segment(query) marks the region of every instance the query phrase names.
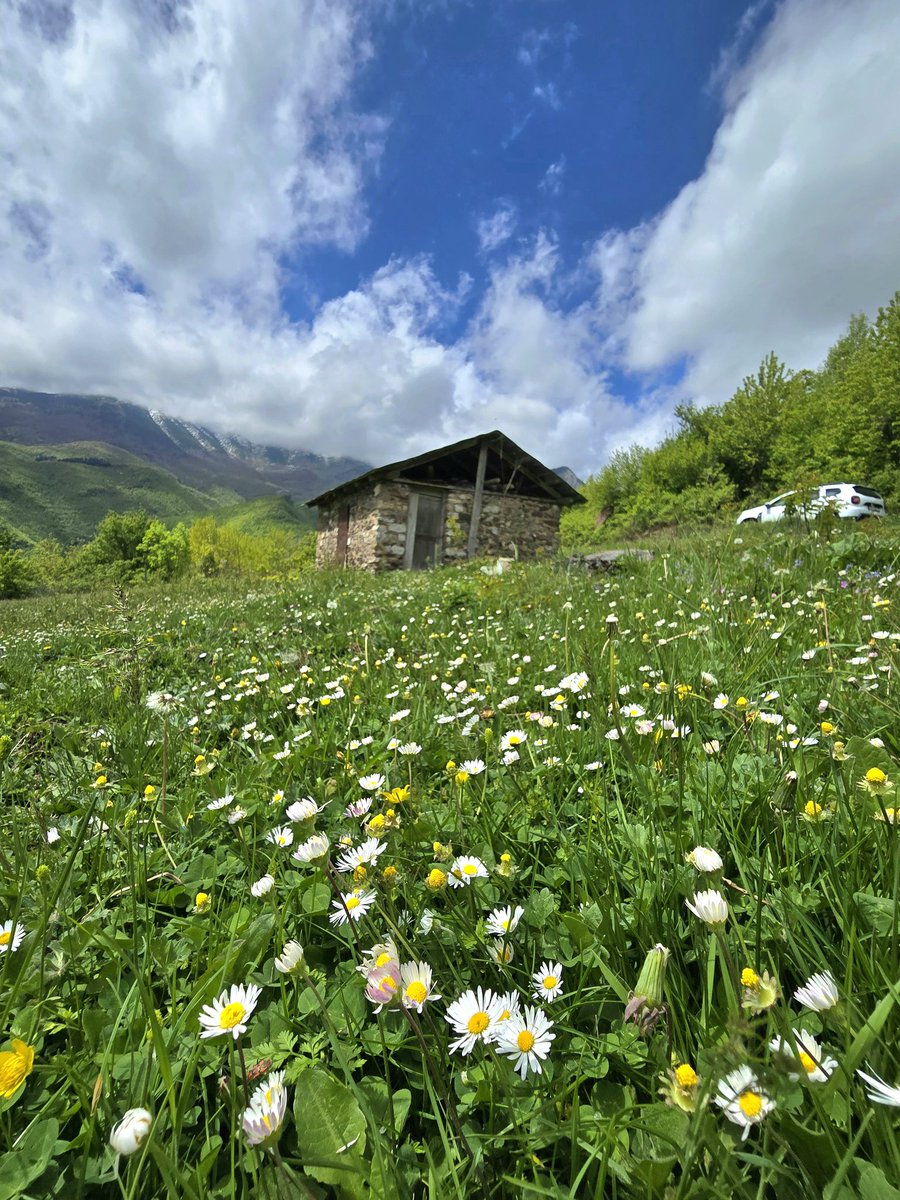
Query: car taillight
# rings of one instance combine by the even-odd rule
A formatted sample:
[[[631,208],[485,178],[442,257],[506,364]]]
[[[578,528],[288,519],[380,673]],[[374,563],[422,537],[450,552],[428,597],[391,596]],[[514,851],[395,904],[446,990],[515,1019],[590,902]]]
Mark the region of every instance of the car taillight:
[[[861,504],[861,499],[858,495],[854,494],[851,498],[851,504]]]

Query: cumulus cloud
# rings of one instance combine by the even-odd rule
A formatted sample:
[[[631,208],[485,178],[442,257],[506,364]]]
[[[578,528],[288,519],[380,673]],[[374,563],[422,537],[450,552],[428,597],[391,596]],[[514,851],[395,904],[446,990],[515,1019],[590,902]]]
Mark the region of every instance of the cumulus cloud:
[[[598,239],[592,261],[601,278],[600,309],[624,364],[635,371],[655,371],[687,359],[683,393],[702,403],[724,401],[772,348],[794,368],[816,366],[853,311],[868,311],[890,298],[900,282],[900,146],[894,114],[900,110],[900,8],[891,0],[788,0],[777,12],[754,53],[726,79],[717,72],[727,108],[702,175],[686,186],[663,213],[643,226]]]

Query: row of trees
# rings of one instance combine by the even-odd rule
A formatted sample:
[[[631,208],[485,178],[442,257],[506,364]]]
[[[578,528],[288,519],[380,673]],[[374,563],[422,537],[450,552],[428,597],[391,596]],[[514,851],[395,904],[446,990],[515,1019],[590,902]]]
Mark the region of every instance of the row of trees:
[[[818,371],[791,371],[772,353],[764,359],[756,375],[747,377],[728,402],[700,410],[686,404],[676,409],[677,429],[654,450],[636,446],[614,454],[610,462],[584,485],[589,504],[565,516],[565,538],[573,548],[592,545],[608,529],[638,532],[669,523],[711,520],[783,490],[832,481],[859,482],[879,489],[889,501],[900,502],[900,296],[898,292],[872,323],[864,316],[855,316]]]
[[[140,511],[121,513],[110,512],[98,525],[92,540],[81,546],[67,547],[50,537],[25,550],[16,547],[10,530],[0,522],[0,599],[20,597],[38,591],[82,589],[106,582],[132,582],[140,580],[172,580],[193,573],[208,577],[223,575],[257,577],[295,572],[314,563],[315,535],[296,536],[282,528],[252,535],[218,523],[213,516],[200,518],[188,527],[181,523],[172,528]]]

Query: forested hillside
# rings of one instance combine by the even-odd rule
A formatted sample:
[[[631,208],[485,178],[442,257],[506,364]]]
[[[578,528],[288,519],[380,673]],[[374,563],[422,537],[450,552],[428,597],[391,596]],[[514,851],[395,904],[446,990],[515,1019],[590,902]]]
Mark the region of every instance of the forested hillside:
[[[589,504],[564,515],[564,537],[572,548],[591,546],[611,532],[644,532],[655,527],[732,515],[741,508],[783,490],[832,481],[860,482],[882,490],[891,509],[900,504],[900,291],[872,323],[864,316],[853,316],[845,334],[832,347],[819,371],[793,371],[772,353],[764,359],[756,375],[746,377],[732,397],[722,405],[699,409],[686,405],[676,408],[677,429],[654,450],[636,446],[614,454],[607,466],[583,485]]]

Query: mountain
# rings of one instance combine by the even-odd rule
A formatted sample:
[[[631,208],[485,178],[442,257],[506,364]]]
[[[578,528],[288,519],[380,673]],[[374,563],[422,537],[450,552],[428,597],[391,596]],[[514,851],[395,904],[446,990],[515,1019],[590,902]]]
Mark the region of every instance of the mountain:
[[[561,466],[553,469],[554,473],[560,477],[573,488],[578,489],[584,486],[584,481],[580,479],[574,471],[569,466]]]
[[[366,463],[350,458],[327,458],[305,450],[261,445],[110,397],[35,392],[0,387],[0,516],[11,524],[20,537],[30,540],[53,535],[66,542],[84,540],[107,511],[141,507],[164,520],[175,520],[261,497],[289,496],[303,501],[369,469]]]

